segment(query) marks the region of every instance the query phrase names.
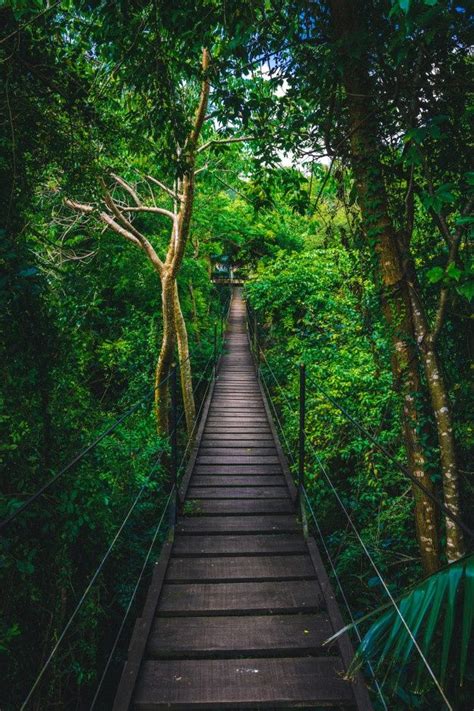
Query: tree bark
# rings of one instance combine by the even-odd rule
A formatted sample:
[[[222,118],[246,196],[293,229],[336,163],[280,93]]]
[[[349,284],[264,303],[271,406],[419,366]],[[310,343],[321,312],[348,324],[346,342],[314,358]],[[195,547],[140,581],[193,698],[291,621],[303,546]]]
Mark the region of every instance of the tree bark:
[[[193,390],[191,364],[189,354],[188,336],[185,321],[182,312],[180,303],[177,283],[175,279],[174,286],[174,308],[175,328],[177,340],[178,354],[180,369],[181,386],[185,417],[188,434],[191,434],[195,421],[195,404]]]
[[[451,405],[443,372],[429,326],[424,308],[419,295],[419,288],[415,273],[409,284],[415,334],[424,371],[436,423],[442,472],[443,489],[445,505],[457,517],[461,517],[460,499],[456,452],[451,411]],[[455,561],[465,553],[464,539],[462,531],[456,523],[450,519],[446,517],[446,554],[449,562]]]
[[[413,347],[414,333],[408,287],[402,266],[396,235],[389,215],[376,129],[374,122],[369,75],[363,43],[364,39],[359,13],[362,6],[350,0],[331,0],[331,12],[336,39],[339,44],[339,56],[349,115],[351,159],[366,237],[373,246],[377,259],[378,272],[383,288],[382,306],[385,319],[390,330],[393,349],[392,370],[395,381],[400,387],[403,406],[402,412],[404,436],[410,471],[429,491],[433,491],[433,484],[426,470],[424,454],[418,431],[417,395],[420,391],[420,386],[416,352]],[[439,541],[434,503],[413,484],[416,526],[422,563],[426,572],[432,572],[439,568]]]
[[[175,338],[175,303],[174,299],[175,279],[164,273],[162,277],[162,311],[163,327],[161,347],[157,363],[155,375],[155,409],[158,431],[162,435],[169,433],[169,377],[173,363],[176,339]]]

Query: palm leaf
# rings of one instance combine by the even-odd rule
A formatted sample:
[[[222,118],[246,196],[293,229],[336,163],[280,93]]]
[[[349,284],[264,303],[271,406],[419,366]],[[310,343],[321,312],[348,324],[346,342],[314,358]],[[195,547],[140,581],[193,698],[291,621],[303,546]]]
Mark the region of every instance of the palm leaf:
[[[459,685],[463,684],[472,639],[474,616],[474,555],[470,554],[423,580],[397,601],[398,608],[421,650],[443,686],[448,676],[448,669],[459,668]],[[331,638],[327,643],[335,639],[347,630],[360,625],[362,621],[378,616],[362,639],[348,673],[352,677],[365,661],[370,661],[376,673],[383,671],[390,685],[396,686],[402,673],[412,690],[419,693],[430,679],[425,664],[418,651],[397,610],[390,604],[375,610],[361,620],[344,628]],[[452,685],[453,674],[449,676]]]

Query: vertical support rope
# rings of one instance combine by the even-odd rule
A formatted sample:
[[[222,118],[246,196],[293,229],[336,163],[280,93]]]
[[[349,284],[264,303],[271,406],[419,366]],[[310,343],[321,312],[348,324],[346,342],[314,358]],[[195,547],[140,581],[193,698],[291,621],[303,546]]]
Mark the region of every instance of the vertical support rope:
[[[171,471],[172,491],[174,492],[173,501],[170,510],[171,511],[170,522],[173,527],[176,523],[177,517],[177,496],[178,456],[177,413],[178,404],[177,383],[177,364],[173,365],[171,377],[171,453]]]
[[[302,497],[301,495],[305,482],[305,422],[306,400],[306,372],[305,365],[301,362],[299,369],[299,417],[298,468],[298,497],[300,501]]]

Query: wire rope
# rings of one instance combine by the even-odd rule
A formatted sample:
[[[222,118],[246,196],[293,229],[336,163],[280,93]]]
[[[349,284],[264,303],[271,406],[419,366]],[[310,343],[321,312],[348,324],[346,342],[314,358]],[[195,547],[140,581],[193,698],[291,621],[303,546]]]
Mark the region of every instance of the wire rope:
[[[114,431],[149,398],[150,398],[159,387],[169,380],[171,373],[150,390],[138,401],[127,410],[90,443],[78,453],[58,472],[43,485],[4,520],[0,522],[0,531],[8,525],[21,513],[28,508],[59,479],[67,472],[79,462],[103,440]]]
[[[77,615],[104,566],[114,548],[116,542],[120,536],[134,510],[146,489],[148,482],[142,485],[126,514],[106,552],[100,562],[74,609],[45,662],[41,668],[27,696],[21,706],[19,711],[23,711],[30,700],[49,666],[67,633]],[[161,454],[149,474],[153,474],[161,458]]]
[[[340,593],[349,616],[354,627],[355,632],[360,643],[363,642],[358,627],[354,618],[348,601],[335,565],[324,538],[305,487],[303,487],[303,493],[322,544],[327,558],[331,566],[332,571],[338,586]],[[377,679],[372,665],[369,660],[367,663],[369,669],[381,701],[385,711],[388,711],[388,707],[385,700],[382,690],[382,688]]]
[[[405,619],[395,599],[389,589],[377,565],[373,559],[350,514],[339,495],[314,446],[310,441],[311,448],[312,448],[319,466],[325,477],[327,482],[355,535],[381,583],[389,599],[408,634],[413,644],[420,656],[427,670],[440,694],[450,711],[453,711],[453,707],[448,700],[442,687],[433,670],[416,639],[411,629]]]
[[[160,518],[155,530],[145,558],[136,583],[119,627],[106,663],[90,707],[90,711],[94,708],[100,693],[103,683],[105,679],[123,630],[137,593],[142,579],[144,575],[150,556],[159,533],[167,510],[173,494],[176,487],[173,486],[166,501]]]
[[[377,565],[371,555],[354,522],[350,514],[338,493],[311,440],[306,436],[312,450],[330,488],[343,512],[361,547],[368,559],[381,583],[402,624],[405,628],[411,640],[448,709],[452,711],[453,709],[441,685],[408,624],[387,585]],[[365,433],[376,444],[378,444],[376,439],[351,416],[339,405],[339,409]],[[380,448],[397,464],[404,469],[380,444]],[[281,390],[282,388],[274,374],[272,374]],[[436,502],[444,509],[445,507],[433,497]],[[303,488],[307,500],[308,498],[305,488]],[[259,345],[260,352],[264,353]]]

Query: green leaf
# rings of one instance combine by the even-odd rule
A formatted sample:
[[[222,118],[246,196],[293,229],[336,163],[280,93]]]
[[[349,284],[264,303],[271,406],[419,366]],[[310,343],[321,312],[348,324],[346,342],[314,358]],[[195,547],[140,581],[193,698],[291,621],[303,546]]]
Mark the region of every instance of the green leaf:
[[[445,273],[443,268],[439,267],[434,267],[427,272],[427,277],[430,283],[437,283],[443,279]]]
[[[462,217],[457,217],[455,221],[457,225],[474,224],[474,217],[468,216],[464,216]]]
[[[448,276],[456,281],[459,281],[463,273],[461,269],[459,269],[454,263],[450,263],[446,270],[446,273]]]
[[[463,296],[470,301],[474,299],[474,279],[456,287],[456,292]]]
[[[474,616],[474,567],[468,566],[465,571],[464,590],[463,618],[462,629],[460,664],[460,686],[462,684],[466,668],[467,656],[469,644],[471,639]]]
[[[391,682],[396,686],[402,670],[410,675],[410,687],[416,690],[427,675],[426,667],[413,641],[414,636],[424,656],[432,660],[437,658],[441,681],[443,685],[449,666],[459,664],[461,685],[465,677],[468,651],[472,640],[474,616],[474,555],[470,554],[427,578],[398,600],[398,611],[394,608],[385,606],[374,611],[372,617],[383,612],[371,626],[363,638],[348,672],[353,676],[364,660],[372,660],[376,673],[383,668],[386,674],[390,674]],[[463,617],[456,614],[461,593],[463,597]],[[331,641],[348,629],[360,624],[360,620],[332,636]],[[416,666],[409,665],[412,657]],[[436,634],[440,632],[440,640]],[[401,615],[406,624],[402,622]]]

